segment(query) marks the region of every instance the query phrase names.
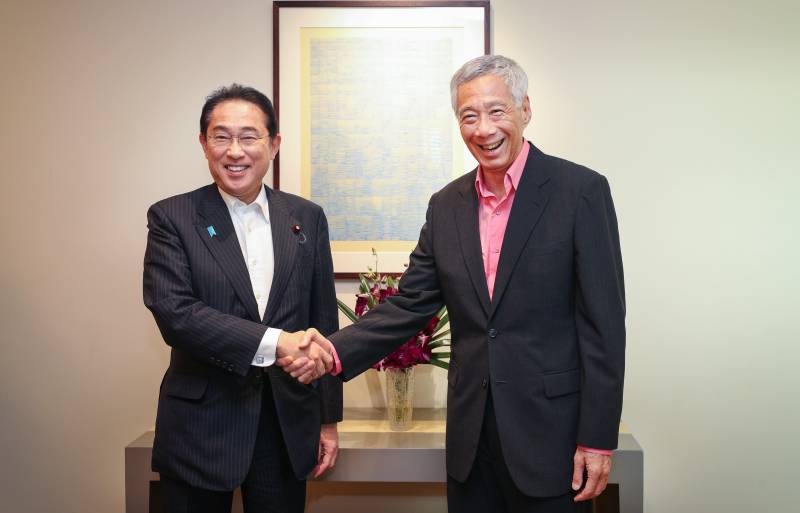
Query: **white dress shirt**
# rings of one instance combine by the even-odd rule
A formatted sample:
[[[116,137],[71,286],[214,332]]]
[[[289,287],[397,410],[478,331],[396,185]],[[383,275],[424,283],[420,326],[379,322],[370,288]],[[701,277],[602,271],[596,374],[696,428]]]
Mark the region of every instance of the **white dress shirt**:
[[[263,321],[274,273],[274,253],[267,197],[263,185],[260,192],[254,201],[248,205],[218,188],[220,193],[228,208],[248,271],[252,288],[258,307],[259,315]],[[252,362],[254,366],[264,367],[274,364],[276,357],[277,342],[282,330],[269,327],[263,337]]]

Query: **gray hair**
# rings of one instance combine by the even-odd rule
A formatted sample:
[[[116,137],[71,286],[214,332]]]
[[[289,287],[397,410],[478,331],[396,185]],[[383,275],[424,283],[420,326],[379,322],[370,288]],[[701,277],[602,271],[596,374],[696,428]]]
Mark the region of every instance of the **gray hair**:
[[[457,91],[458,87],[474,79],[487,75],[494,75],[502,78],[512,95],[517,107],[521,107],[527,92],[528,79],[524,70],[512,59],[499,55],[483,55],[466,62],[452,77],[450,86],[453,111],[457,114]]]

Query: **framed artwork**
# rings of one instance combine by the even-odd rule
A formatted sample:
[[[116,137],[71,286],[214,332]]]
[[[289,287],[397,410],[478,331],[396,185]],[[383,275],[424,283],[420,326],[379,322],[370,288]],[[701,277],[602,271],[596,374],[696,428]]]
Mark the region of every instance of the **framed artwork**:
[[[489,52],[489,1],[352,1],[330,2],[306,1],[274,1],[273,6],[274,100],[283,142],[272,169],[273,187],[310,199],[323,207],[328,218],[336,278],[350,278],[374,266],[373,248],[378,254],[380,272],[401,273],[416,243],[431,194],[476,165],[461,140],[451,103],[449,83],[453,73],[467,60]]]

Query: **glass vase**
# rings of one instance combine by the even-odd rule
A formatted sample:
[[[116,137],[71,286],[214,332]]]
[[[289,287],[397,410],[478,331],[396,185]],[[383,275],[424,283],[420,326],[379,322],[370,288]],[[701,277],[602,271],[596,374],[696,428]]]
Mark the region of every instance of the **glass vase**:
[[[386,368],[386,404],[390,429],[393,431],[407,431],[411,426],[413,411],[414,371],[414,365],[405,369],[395,368]]]

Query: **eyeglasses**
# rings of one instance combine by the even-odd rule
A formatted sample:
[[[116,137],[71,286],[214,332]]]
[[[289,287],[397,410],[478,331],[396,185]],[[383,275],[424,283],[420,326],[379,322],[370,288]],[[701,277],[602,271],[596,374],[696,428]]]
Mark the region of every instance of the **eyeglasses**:
[[[232,144],[235,139],[241,147],[248,149],[256,147],[265,137],[251,134],[246,134],[237,136],[233,136],[229,134],[219,133],[220,134],[215,134],[208,138],[208,144],[215,149],[228,149]]]

